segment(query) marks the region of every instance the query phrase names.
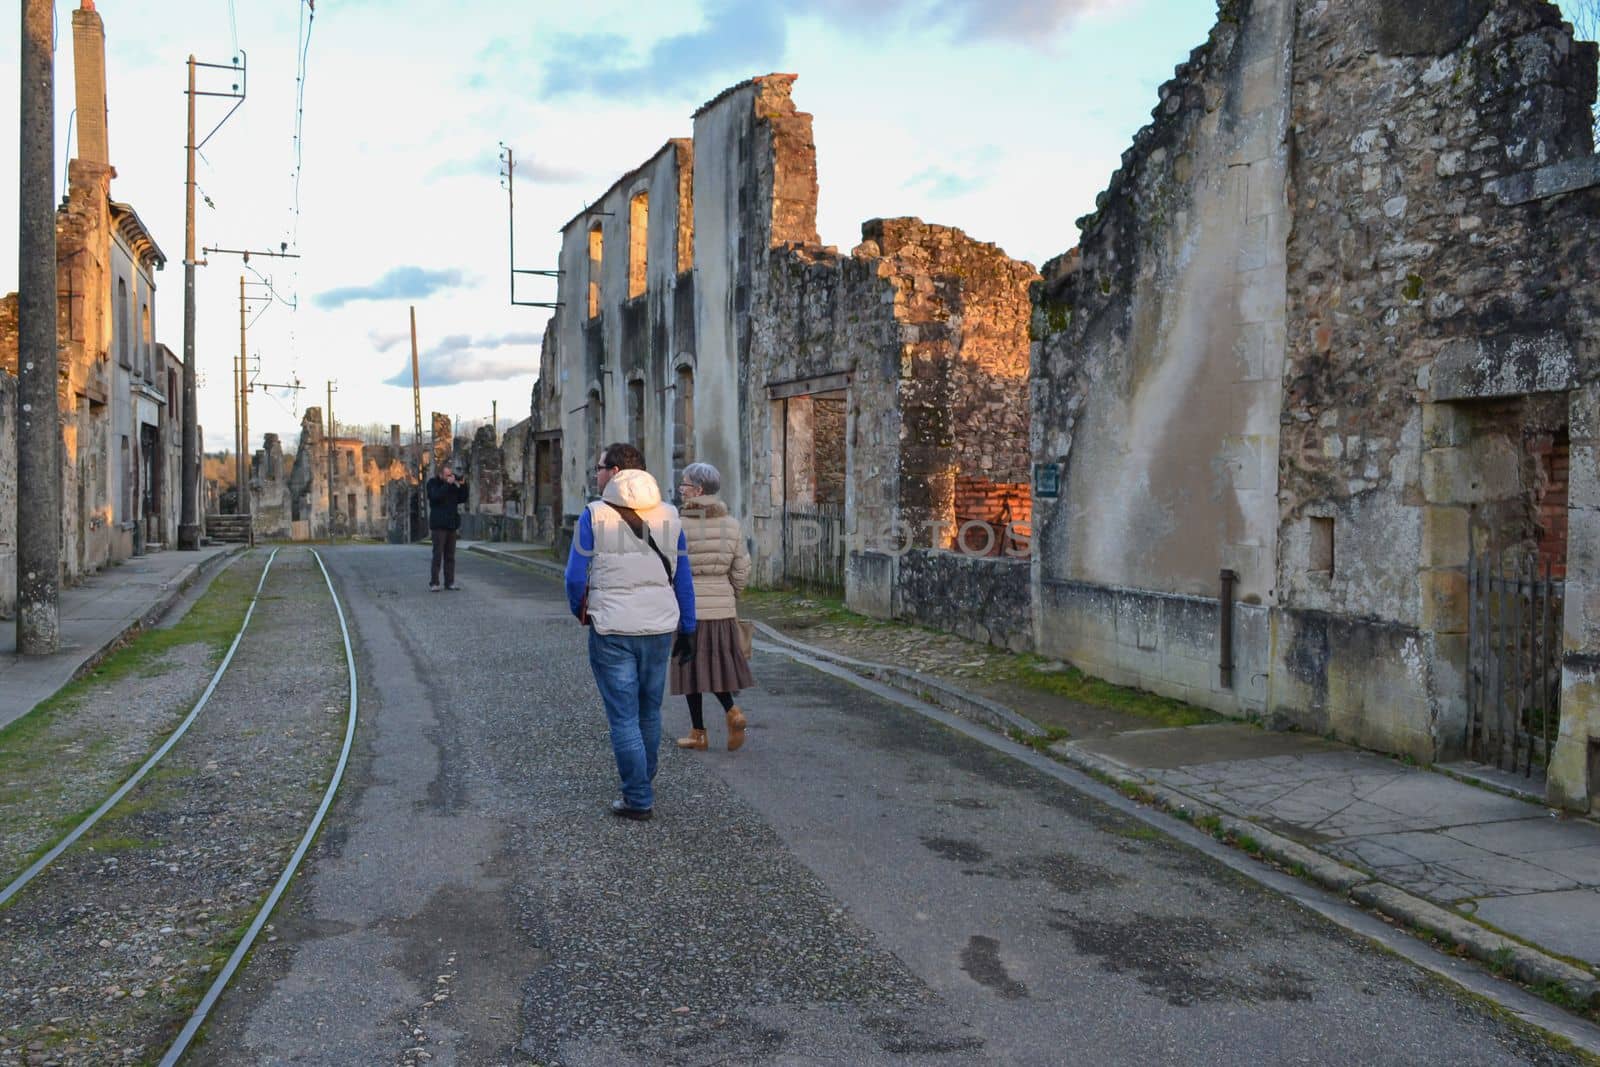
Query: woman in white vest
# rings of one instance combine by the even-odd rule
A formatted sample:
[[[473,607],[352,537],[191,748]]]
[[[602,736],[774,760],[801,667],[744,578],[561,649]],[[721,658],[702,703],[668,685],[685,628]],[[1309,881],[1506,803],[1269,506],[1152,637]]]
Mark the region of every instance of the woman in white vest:
[[[589,659],[607,714],[622,796],[611,804],[613,814],[634,819],[650,819],[661,732],[661,708],[670,657],[694,659],[696,623],[693,578],[679,517],[674,507],[663,502],[656,480],[644,470],[643,454],[630,444],[612,444],[598,456],[597,479],[603,495],[581,512],[566,570],[566,587],[572,612],[589,627]]]
[[[678,748],[705,751],[709,746],[703,713],[703,694],[713,693],[725,711],[728,751],[738,750],[744,742],[746,717],[733,700],[735,694],[756,684],[743,648],[736,601],[748,581],[751,566],[749,552],[741,526],[718,496],[721,473],[709,463],[694,463],[685,468],[680,480],[681,515],[695,592],[697,629],[695,658],[673,663],[670,672],[670,692],[686,697],[691,717],[691,733],[677,741]]]

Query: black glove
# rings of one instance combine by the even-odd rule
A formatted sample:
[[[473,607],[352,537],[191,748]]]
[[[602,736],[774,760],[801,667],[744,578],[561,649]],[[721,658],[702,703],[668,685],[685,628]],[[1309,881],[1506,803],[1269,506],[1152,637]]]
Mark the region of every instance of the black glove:
[[[695,659],[697,644],[696,634],[692,632],[678,632],[673,648],[673,656],[680,664],[687,664]]]

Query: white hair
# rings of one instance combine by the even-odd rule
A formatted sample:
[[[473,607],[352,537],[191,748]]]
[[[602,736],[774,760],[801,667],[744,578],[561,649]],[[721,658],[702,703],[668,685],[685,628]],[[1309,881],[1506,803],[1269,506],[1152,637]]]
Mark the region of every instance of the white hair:
[[[695,462],[685,468],[682,475],[684,481],[701,489],[705,494],[714,495],[720,490],[721,479],[719,470],[709,463]]]

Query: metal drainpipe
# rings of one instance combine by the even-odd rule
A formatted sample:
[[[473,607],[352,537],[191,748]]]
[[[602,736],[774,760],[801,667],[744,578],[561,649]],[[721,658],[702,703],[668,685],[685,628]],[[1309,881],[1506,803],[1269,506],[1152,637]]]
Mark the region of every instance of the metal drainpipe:
[[[1222,688],[1231,690],[1234,686],[1233,677],[1233,623],[1235,587],[1237,580],[1237,572],[1224,568],[1220,573],[1221,588],[1220,651],[1219,665],[1220,673],[1220,683]]]

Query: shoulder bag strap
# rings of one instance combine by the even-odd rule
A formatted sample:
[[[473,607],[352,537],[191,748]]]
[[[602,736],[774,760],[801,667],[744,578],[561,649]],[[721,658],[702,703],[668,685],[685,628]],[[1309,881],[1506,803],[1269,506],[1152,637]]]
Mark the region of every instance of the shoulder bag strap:
[[[603,501],[623,518],[635,536],[645,540],[663,566],[669,585],[671,585],[674,577],[672,568],[668,560],[656,543],[644,519],[633,509],[618,505],[608,501]]]

